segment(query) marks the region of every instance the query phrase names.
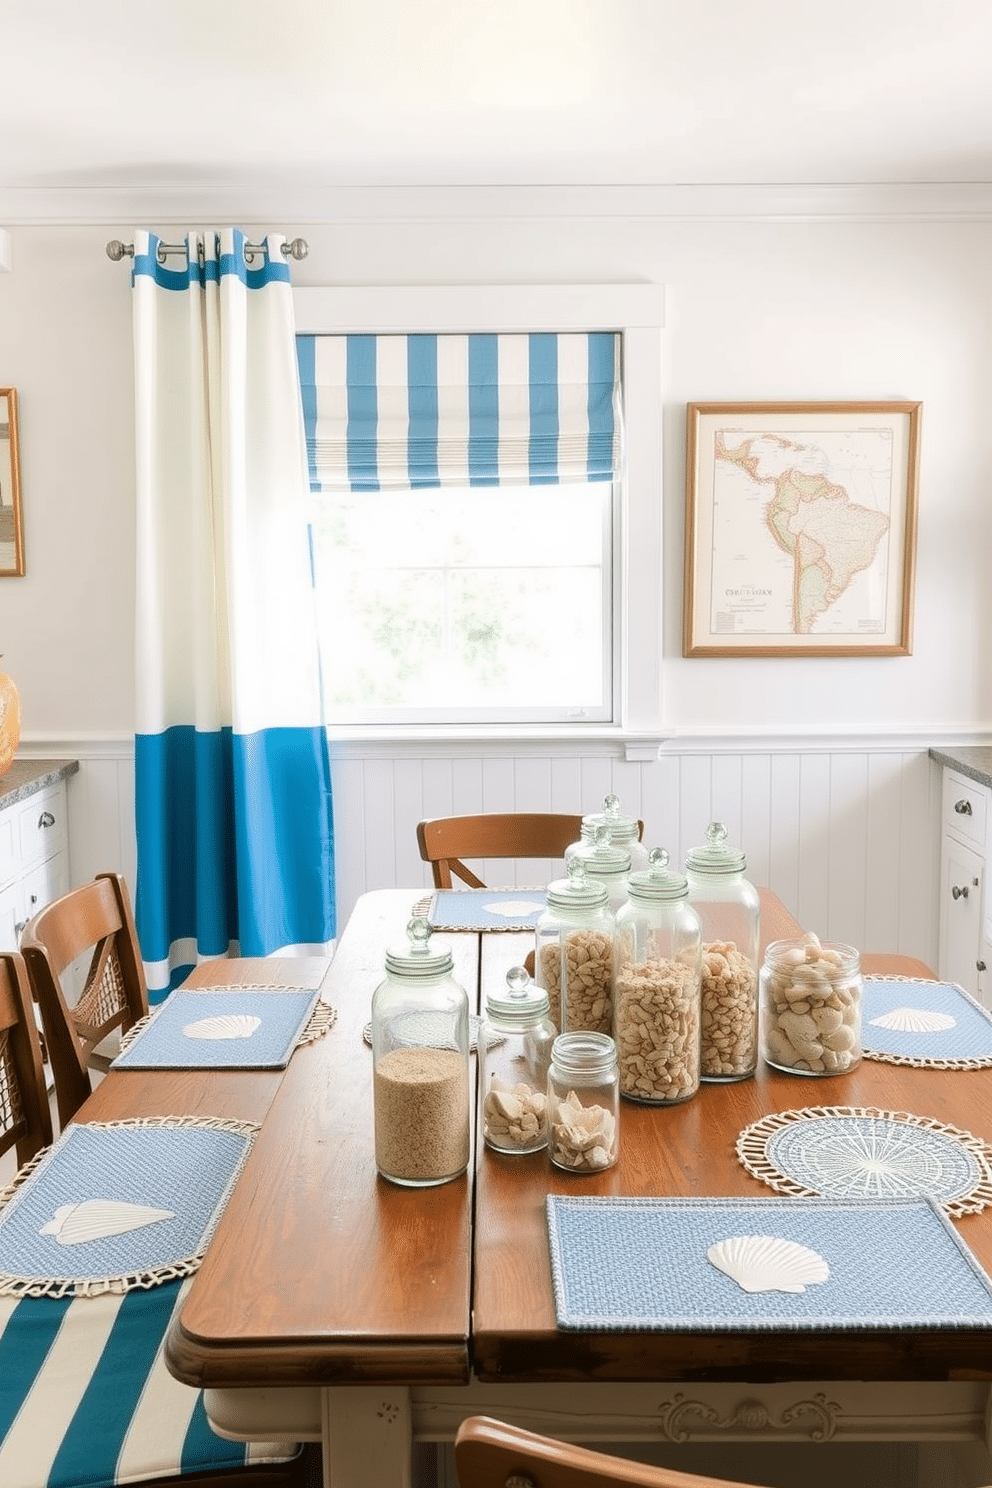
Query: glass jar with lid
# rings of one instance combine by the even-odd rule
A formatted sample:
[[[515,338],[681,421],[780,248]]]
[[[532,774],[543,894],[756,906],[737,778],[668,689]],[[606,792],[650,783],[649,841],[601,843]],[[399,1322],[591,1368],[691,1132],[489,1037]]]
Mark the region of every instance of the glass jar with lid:
[[[549,1154],[553,1166],[577,1173],[590,1173],[610,1168],[617,1161],[619,1132],[619,1085],[616,1046],[612,1037],[595,1031],[560,1034],[554,1041],[548,1078],[548,1104]]]
[[[385,979],[373,993],[371,1028],[376,1166],[380,1174],[394,1183],[416,1187],[444,1184],[467,1170],[470,1126],[469,1069],[469,1013],[467,992],[454,978],[451,948],[431,942],[431,929],[426,919],[415,918],[407,925],[407,944],[386,951]]]
[[[565,865],[581,843],[592,841],[597,827],[606,825],[609,842],[614,846],[624,848],[630,852],[632,870],[639,871],[648,867],[648,852],[640,839],[640,824],[638,819],[622,813],[620,799],[616,794],[609,794],[604,798],[603,811],[582,816],[579,841],[565,849]]]
[[[608,826],[601,824],[594,828],[588,837],[573,845],[566,851],[566,868],[573,860],[580,860],[583,864],[587,878],[600,881],[606,886],[610,908],[614,915],[627,900],[627,880],[632,869],[632,858],[628,848],[611,843]]]
[[[548,993],[551,1020],[559,1032],[594,1031],[608,1034],[612,1031],[613,1010],[614,916],[609,907],[608,891],[602,882],[587,877],[582,859],[573,858],[567,866],[567,876],[546,886],[546,907],[537,920],[535,932],[535,982]]]
[[[767,948],[760,974],[761,1034],[763,1056],[769,1065],[786,1072],[814,1076],[843,1074],[856,1067],[861,1059],[861,1008],[863,985],[858,950],[840,942],[822,941],[814,934],[807,934],[803,939],[773,941]]]
[[[629,876],[627,905],[617,914],[614,1029],[618,1050],[621,1094],[632,1100],[652,1104],[673,1104],[687,1100],[697,1092],[700,1078],[700,1017],[701,929],[699,917],[689,902],[686,877],[668,868],[668,852],[657,848],[649,854],[649,869]]]
[[[485,1013],[477,1036],[481,1128],[485,1145],[498,1152],[521,1155],[544,1149],[547,1145],[546,1107],[548,1070],[556,1031],[550,1020],[547,991],[535,986],[524,967],[513,967],[506,975],[506,987],[488,994]]]
[[[754,1075],[758,1057],[758,962],[760,903],[757,891],[744,876],[747,861],[743,852],[728,845],[726,827],[715,821],[708,826],[706,843],[690,850],[684,862],[690,902],[700,919],[702,940],[701,999],[701,1080],[717,1082],[740,1080]]]

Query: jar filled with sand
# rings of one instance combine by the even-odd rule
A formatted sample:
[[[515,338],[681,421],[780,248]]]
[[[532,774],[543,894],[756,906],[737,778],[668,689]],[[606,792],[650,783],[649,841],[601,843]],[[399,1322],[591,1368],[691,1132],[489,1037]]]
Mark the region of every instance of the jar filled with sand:
[[[431,941],[431,928],[425,919],[412,919],[407,928],[407,944],[386,952],[386,977],[373,994],[371,1023],[376,1166],[381,1176],[403,1186],[420,1187],[444,1184],[464,1173],[468,1165],[470,1138],[469,1061],[469,1013],[467,993],[454,977],[451,949]]]

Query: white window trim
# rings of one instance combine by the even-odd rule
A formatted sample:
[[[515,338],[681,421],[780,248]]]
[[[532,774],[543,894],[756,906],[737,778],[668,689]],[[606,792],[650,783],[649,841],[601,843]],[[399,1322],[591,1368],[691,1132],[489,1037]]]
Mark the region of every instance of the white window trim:
[[[615,596],[621,686],[618,723],[610,725],[400,725],[333,726],[329,731],[333,738],[534,738],[619,737],[656,728],[661,715],[662,635],[662,431],[661,332],[664,322],[664,286],[647,283],[606,284],[298,287],[293,290],[296,327],[300,334],[402,334],[464,332],[620,331],[623,335],[626,474],[624,505],[620,522],[619,594]]]

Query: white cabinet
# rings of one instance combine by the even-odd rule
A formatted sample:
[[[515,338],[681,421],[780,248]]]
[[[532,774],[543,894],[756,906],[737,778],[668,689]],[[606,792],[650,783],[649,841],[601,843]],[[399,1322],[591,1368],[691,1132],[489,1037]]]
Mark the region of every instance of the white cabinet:
[[[992,1009],[992,927],[986,924],[983,935],[978,964],[978,996],[983,1006]]]
[[[22,928],[36,911],[69,889],[67,786],[61,770],[69,773],[76,765],[60,765],[54,769],[39,761],[34,771],[25,763],[20,769],[28,778],[9,791],[9,803],[0,805],[0,949],[16,949]],[[3,800],[8,777],[0,777],[0,804]]]
[[[986,888],[989,828],[992,823],[992,793],[989,788],[945,766],[943,773],[939,934],[939,970],[942,978],[955,982],[988,1004],[992,988],[992,963],[988,959],[986,916]]]

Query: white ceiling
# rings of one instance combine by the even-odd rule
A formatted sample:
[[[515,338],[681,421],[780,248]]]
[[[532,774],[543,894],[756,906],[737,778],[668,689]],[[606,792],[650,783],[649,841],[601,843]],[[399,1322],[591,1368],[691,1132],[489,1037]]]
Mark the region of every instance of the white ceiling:
[[[992,183],[992,0],[281,0],[0,0],[0,206],[31,192],[243,187],[512,186],[840,183]]]

